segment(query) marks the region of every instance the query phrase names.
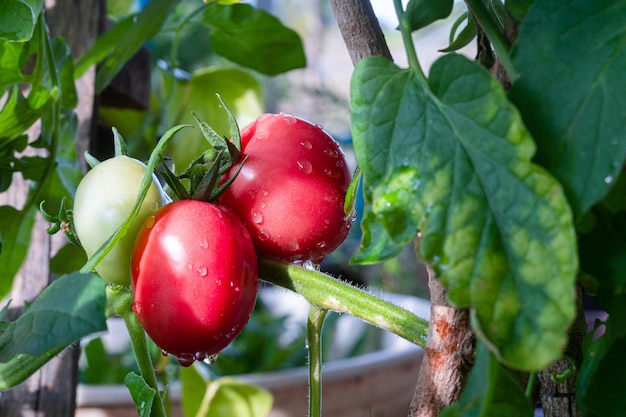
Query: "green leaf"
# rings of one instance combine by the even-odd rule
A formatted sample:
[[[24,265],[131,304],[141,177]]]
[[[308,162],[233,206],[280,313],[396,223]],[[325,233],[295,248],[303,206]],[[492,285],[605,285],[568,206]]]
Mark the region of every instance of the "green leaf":
[[[228,138],[231,133],[231,127],[229,120],[215,94],[219,94],[232,112],[240,125],[246,125],[258,117],[264,110],[263,96],[259,82],[247,71],[231,68],[206,68],[194,72],[190,81],[177,81],[173,86],[173,90],[166,111],[166,125],[195,122],[191,114],[192,110],[219,134]],[[182,131],[174,138],[171,147],[171,154],[176,172],[182,172],[195,159],[211,147],[198,128]]]
[[[267,390],[233,378],[222,378],[206,382],[195,366],[181,369],[182,390],[185,394],[182,401],[184,416],[211,417],[231,416],[244,417],[266,417],[272,408],[273,400],[272,394]]]
[[[74,273],[60,277],[47,287],[17,320],[6,325],[0,335],[0,391],[16,385],[33,373],[60,351],[81,338],[96,332],[106,330],[105,311],[105,282],[95,274]]]
[[[59,275],[71,273],[79,270],[84,265],[87,260],[87,257],[84,250],[80,247],[73,244],[67,244],[60,248],[50,261],[50,268],[51,272]]]
[[[0,41],[0,91],[4,91],[6,86],[23,81],[25,77],[21,71],[27,59],[29,48],[23,43]]]
[[[90,50],[77,62],[75,76],[78,77],[92,65],[100,63],[96,78],[96,89],[99,93],[104,89],[123,66],[141,47],[146,41],[154,37],[159,31],[174,8],[181,0],[153,0],[139,13],[121,20],[109,31],[97,40]]]
[[[439,51],[440,52],[449,52],[456,51],[468,45],[472,40],[476,38],[477,32],[475,22],[473,18],[469,17],[469,14],[466,13],[464,17],[459,18],[456,23],[460,24],[462,20],[466,20],[467,22],[466,26],[463,29],[456,37],[452,38],[449,46]]]
[[[0,362],[5,362],[17,354],[25,354],[36,356],[43,354],[47,351],[61,346],[65,347],[83,337],[96,332],[106,330],[106,325],[104,312],[105,304],[105,282],[95,274],[74,273],[69,275],[64,275],[56,280],[42,292],[24,314],[15,321],[9,324],[0,336]]]
[[[140,417],[150,417],[153,402],[156,395],[156,391],[148,385],[142,377],[133,372],[129,372],[125,378],[125,385],[127,386],[136,405],[138,413]]]
[[[22,42],[27,41],[32,37],[37,21],[39,15],[43,8],[44,0],[15,0],[11,1],[3,1],[0,5],[0,39],[4,40]]]
[[[382,225],[376,218],[371,209],[371,204],[365,203],[363,210],[361,224],[363,234],[361,240],[361,244],[357,252],[351,257],[350,262],[356,264],[371,264],[394,258],[402,252],[403,246],[395,244],[389,234]]]
[[[10,90],[6,103],[0,112],[0,148],[19,138],[25,130],[26,130],[42,116],[52,103],[58,94],[58,90],[49,91],[49,90],[35,87],[29,94],[28,98],[25,98],[19,89],[19,85],[14,85]]]
[[[26,257],[31,240],[31,235],[35,220],[36,208],[32,207],[25,212],[18,210],[11,206],[0,206],[0,237],[2,241],[2,251],[0,251],[0,280],[0,299],[4,298],[11,290],[14,277],[21,267]]]
[[[263,10],[255,8],[247,4],[239,4],[227,5],[213,4],[203,13],[201,22],[211,28],[210,41],[211,50],[216,53],[236,63],[267,75],[276,75],[293,69],[305,67],[306,61],[302,41],[297,33],[283,25],[277,18]]]
[[[405,11],[405,16],[409,21],[411,31],[415,31],[424,27],[425,27],[438,20],[443,19],[450,15],[453,7],[453,0],[410,0]]]
[[[626,34],[623,30],[623,17],[626,12],[626,0],[607,2],[562,0],[542,0],[534,3],[521,24],[518,39],[512,53],[515,66],[522,75],[510,91],[511,99],[518,107],[537,144],[536,161],[548,169],[563,185],[576,216],[580,216],[605,195],[621,171],[626,155],[626,141],[622,140],[626,133],[626,85],[623,81],[623,70],[626,65]]]
[[[445,409],[440,413],[438,417],[532,417],[534,411],[531,403],[519,385],[505,369],[501,366],[496,358],[483,343],[479,343],[477,349],[477,358],[466,384],[457,403]]]
[[[566,341],[566,330],[575,313],[573,287],[577,269],[576,239],[571,212],[560,186],[547,172],[530,162],[535,149],[531,138],[498,82],[477,64],[459,55],[449,54],[434,63],[428,83],[410,70],[402,70],[387,60],[375,57],[362,60],[356,67],[351,87],[352,129],[357,159],[363,172],[364,197],[377,221],[385,228],[394,245],[389,251],[407,245],[420,231],[419,251],[448,289],[450,300],[459,307],[473,307],[475,314],[474,329],[509,366],[525,369],[540,369],[559,357]]]

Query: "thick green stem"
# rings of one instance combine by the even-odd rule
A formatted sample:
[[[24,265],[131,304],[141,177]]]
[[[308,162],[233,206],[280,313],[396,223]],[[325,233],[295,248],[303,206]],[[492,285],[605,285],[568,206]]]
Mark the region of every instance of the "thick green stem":
[[[313,305],[326,309],[355,316],[369,323],[398,335],[419,346],[424,347],[428,325],[427,321],[404,309],[365,291],[323,273],[283,262],[259,258],[259,275],[263,280],[299,293]]]
[[[307,324],[307,338],[309,362],[309,417],[321,417],[322,395],[322,327],[328,310],[311,304]]]
[[[139,368],[140,373],[147,385],[155,390],[155,400],[152,406],[151,417],[166,417],[165,407],[160,392],[153,364],[149,352],[147,340],[145,332],[136,315],[132,310],[132,296],[128,287],[117,287],[114,289],[107,287],[107,316],[119,315],[123,318],[129,333],[134,355]]]
[[[512,84],[519,76],[509,53],[509,45],[498,25],[493,19],[482,0],[465,0],[471,10],[493,46],[497,56],[505,70]]]

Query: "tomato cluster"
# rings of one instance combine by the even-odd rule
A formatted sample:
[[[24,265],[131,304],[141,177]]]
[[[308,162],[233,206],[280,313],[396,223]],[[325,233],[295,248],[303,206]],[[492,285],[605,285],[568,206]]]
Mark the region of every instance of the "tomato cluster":
[[[130,282],[133,295],[133,310],[150,338],[165,352],[174,355],[184,367],[218,353],[236,337],[247,323],[254,309],[258,287],[257,255],[289,262],[320,262],[346,238],[352,222],[352,213],[345,214],[344,204],[351,179],[345,156],[338,144],[322,127],[283,113],[263,115],[241,130],[238,158],[221,171],[215,186],[222,187],[221,196],[212,202],[185,198],[169,203],[155,177],[140,212],[124,238],[98,265],[97,272],[108,282],[126,285]],[[74,209],[76,233],[88,254],[93,254],[120,225],[132,208],[145,172],[145,165],[125,156],[117,156],[95,166],[85,177],[77,192]]]

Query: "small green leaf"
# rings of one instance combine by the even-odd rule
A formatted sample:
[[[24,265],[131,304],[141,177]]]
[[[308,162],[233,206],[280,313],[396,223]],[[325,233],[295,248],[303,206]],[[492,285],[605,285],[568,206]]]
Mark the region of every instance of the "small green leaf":
[[[250,68],[267,75],[276,75],[290,70],[305,67],[306,61],[302,41],[297,33],[283,25],[277,18],[263,10],[255,8],[247,4],[239,4],[227,5],[213,4],[204,11],[201,22],[213,29],[210,35],[210,46],[214,52],[240,65]]]
[[[150,387],[142,377],[133,372],[129,372],[125,378],[125,384],[129,389],[132,398],[136,405],[137,411],[140,417],[150,417],[153,403],[156,393],[154,389]]]
[[[547,0],[534,3],[521,24],[517,41],[512,52],[514,64],[521,75],[511,89],[510,97],[520,110],[524,121],[537,143],[536,162],[548,169],[562,183],[576,215],[580,216],[607,193],[620,173],[626,157],[626,123],[626,85],[623,81],[623,70],[626,65],[626,34],[623,30],[626,0],[608,2],[600,1]]]
[[[43,8],[44,0],[14,0],[12,1],[4,1],[0,3],[0,39],[17,42],[22,42],[27,41],[32,37],[39,15]]]
[[[4,298],[11,290],[14,277],[21,267],[26,257],[31,240],[31,233],[34,225],[36,212],[36,207],[32,207],[26,211],[20,211],[11,206],[0,206],[0,234],[3,243],[0,255],[0,284],[0,299]]]
[[[29,48],[23,43],[0,41],[0,91],[4,91],[6,86],[23,81],[25,78],[21,71],[25,63],[28,56]]]
[[[439,417],[532,417],[534,411],[531,403],[519,385],[499,363],[497,359],[486,347],[483,343],[479,343],[477,349],[477,358],[465,387],[462,392],[458,402],[440,412]]]
[[[14,85],[9,91],[6,103],[0,112],[0,148],[15,140],[44,114],[56,97],[58,90],[51,91],[41,88],[36,88],[30,92],[28,98],[25,98],[21,92],[18,85]]]
[[[409,22],[411,31],[415,31],[427,26],[436,21],[448,17],[452,10],[453,4],[453,0],[410,0],[405,11],[405,15]]]
[[[181,379],[185,396],[183,396],[183,408],[185,416],[208,417],[234,416],[241,417],[264,417],[268,415],[273,405],[273,398],[271,393],[264,389],[233,378],[222,378],[206,382],[195,366],[181,369]]]
[[[534,144],[515,109],[507,100],[501,85],[480,66],[459,55],[449,54],[433,63],[429,82],[409,70],[401,70],[388,60],[374,57],[361,60],[355,69],[351,89],[352,129],[357,159],[362,170],[365,202],[371,205],[371,214],[366,212],[366,220],[383,226],[390,239],[378,252],[397,252],[420,233],[419,253],[433,268],[448,290],[449,299],[457,306],[471,306],[476,314],[475,329],[501,359],[511,366],[530,370],[542,368],[560,356],[567,339],[567,327],[575,315],[573,286],[578,268],[575,232],[570,208],[558,183],[545,171],[532,163]],[[370,240],[369,245],[380,245],[380,241]]]
[[[456,21],[459,25],[462,21],[467,21],[467,24],[457,36],[453,36],[456,34],[451,34],[452,39],[449,46],[439,51],[440,52],[451,52],[456,51],[468,45],[472,40],[476,38],[477,32],[475,23],[473,18],[471,18],[466,12],[465,16],[458,18],[460,19]]]

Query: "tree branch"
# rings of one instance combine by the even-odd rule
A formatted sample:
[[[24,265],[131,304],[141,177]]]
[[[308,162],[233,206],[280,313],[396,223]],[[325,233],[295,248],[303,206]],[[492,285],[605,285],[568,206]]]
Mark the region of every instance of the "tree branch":
[[[377,19],[373,11],[371,4],[369,0],[330,0],[331,6],[349,54],[354,65],[363,58],[370,56],[381,56],[393,61],[392,57]]]

